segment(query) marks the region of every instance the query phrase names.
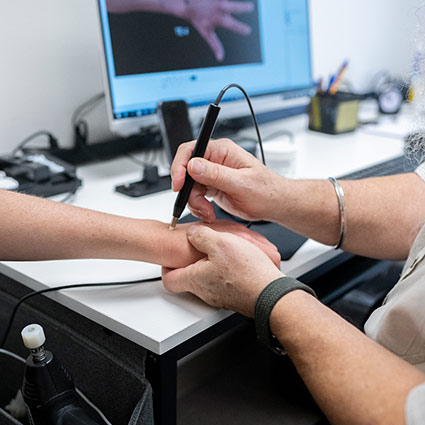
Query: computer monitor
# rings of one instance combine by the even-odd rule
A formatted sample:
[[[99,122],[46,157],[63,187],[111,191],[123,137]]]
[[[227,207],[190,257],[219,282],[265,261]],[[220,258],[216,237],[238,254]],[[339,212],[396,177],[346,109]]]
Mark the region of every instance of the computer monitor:
[[[191,112],[202,114],[207,104],[213,101],[224,86],[230,83],[239,83],[255,100],[254,106],[257,112],[274,109],[306,105],[312,86],[308,0],[165,0],[156,2],[151,0],[98,0],[103,46],[104,69],[107,82],[107,105],[111,128],[115,132],[128,135],[139,131],[141,127],[156,122],[156,107],[160,101],[183,99],[191,106]],[[249,115],[240,93],[232,91],[224,98],[231,101],[222,111],[221,117]]]

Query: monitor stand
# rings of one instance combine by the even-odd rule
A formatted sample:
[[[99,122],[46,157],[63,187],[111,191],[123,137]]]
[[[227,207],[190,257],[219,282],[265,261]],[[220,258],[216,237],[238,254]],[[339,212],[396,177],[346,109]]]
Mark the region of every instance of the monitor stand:
[[[135,198],[144,196],[171,189],[171,176],[166,176],[160,177],[158,174],[158,168],[155,166],[146,166],[144,170],[143,176],[142,180],[131,183],[129,183],[115,187],[116,192],[123,194],[127,196]]]

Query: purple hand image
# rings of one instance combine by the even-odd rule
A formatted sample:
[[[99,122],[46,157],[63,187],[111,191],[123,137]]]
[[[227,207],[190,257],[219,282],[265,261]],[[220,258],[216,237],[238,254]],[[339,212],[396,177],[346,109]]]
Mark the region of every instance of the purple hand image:
[[[225,49],[221,41],[216,32],[217,28],[223,28],[240,35],[246,36],[251,34],[251,27],[232,16],[250,13],[254,12],[254,4],[249,1],[207,0],[106,0],[108,11],[110,13],[125,13],[141,11],[168,14],[176,16],[184,19],[191,23],[210,48],[219,62],[223,61],[225,57]]]

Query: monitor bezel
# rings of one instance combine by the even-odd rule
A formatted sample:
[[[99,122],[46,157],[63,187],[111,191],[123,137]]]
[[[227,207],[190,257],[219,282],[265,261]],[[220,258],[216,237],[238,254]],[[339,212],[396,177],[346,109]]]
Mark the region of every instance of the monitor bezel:
[[[251,96],[255,112],[260,113],[283,109],[297,108],[301,106],[307,106],[314,89],[311,32],[311,5],[309,0],[307,0],[308,28],[309,69],[310,79],[309,85],[265,93],[249,95]],[[105,32],[103,26],[102,12],[100,2],[103,0],[97,0],[98,18],[98,28],[102,45],[101,52],[101,60],[102,72],[105,89],[106,104],[108,123],[111,131],[122,136],[128,136],[139,133],[142,128],[159,124],[156,113],[145,115],[118,119],[114,116],[112,92],[112,83],[108,65],[106,46]],[[247,115],[246,104],[242,97],[239,95],[237,100],[227,98],[222,99],[228,104],[221,112],[221,118],[235,118]],[[209,103],[215,100],[210,98],[204,105],[198,106],[190,106],[190,117],[194,120],[203,116]],[[163,101],[167,99],[159,99],[158,102]],[[229,84],[235,82],[229,80]]]

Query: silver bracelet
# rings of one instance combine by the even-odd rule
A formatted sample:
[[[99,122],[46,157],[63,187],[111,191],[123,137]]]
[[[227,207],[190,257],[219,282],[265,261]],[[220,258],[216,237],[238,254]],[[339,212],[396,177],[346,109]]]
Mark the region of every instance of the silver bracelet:
[[[344,236],[347,230],[346,216],[345,207],[346,207],[345,200],[344,192],[341,186],[335,178],[329,176],[328,180],[333,183],[338,200],[340,215],[340,235],[339,240],[336,246],[334,247],[336,250],[340,248],[343,242]]]

